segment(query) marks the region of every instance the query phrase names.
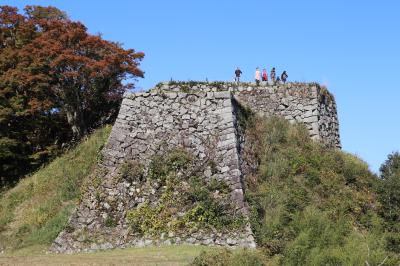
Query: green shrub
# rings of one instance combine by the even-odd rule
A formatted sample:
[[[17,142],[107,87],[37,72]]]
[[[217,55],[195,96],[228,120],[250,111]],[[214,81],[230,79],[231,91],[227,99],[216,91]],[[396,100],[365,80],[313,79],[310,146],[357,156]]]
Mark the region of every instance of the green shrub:
[[[192,155],[189,152],[182,148],[177,148],[167,152],[166,154],[160,154],[153,156],[149,166],[147,177],[152,180],[156,180],[160,181],[164,183],[168,174],[172,172],[181,172],[186,170],[190,166],[193,159]]]
[[[154,155],[150,163],[147,176],[150,180],[154,180],[165,181],[166,177],[168,173],[168,169],[164,156],[160,155]]]
[[[120,169],[120,173],[122,178],[131,182],[140,181],[142,181],[144,173],[143,171],[144,171],[143,167],[140,163],[135,160],[130,160],[121,165]]]
[[[166,157],[166,162],[165,162],[168,168],[168,171],[175,171],[186,170],[190,165],[193,159],[191,154],[186,150],[182,148],[178,148],[169,152]]]
[[[189,86],[185,84],[181,84],[180,87],[181,92],[188,93],[190,92],[190,87]]]
[[[118,226],[117,225],[117,221],[111,216],[107,216],[107,218],[106,218],[104,223],[106,227],[110,227],[110,228]]]
[[[386,241],[386,249],[390,251],[395,253],[400,254],[400,234],[390,233],[392,234],[387,235],[385,239]]]

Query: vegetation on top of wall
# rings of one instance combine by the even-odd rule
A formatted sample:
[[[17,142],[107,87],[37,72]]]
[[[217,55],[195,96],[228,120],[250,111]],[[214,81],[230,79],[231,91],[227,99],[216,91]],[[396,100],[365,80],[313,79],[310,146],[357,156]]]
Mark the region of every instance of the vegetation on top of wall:
[[[320,95],[321,95],[327,99],[327,102],[335,102],[335,98],[333,94],[331,94],[325,85],[321,85],[317,84],[319,89],[320,89]]]
[[[160,90],[166,85],[170,87],[179,87],[180,91],[188,93],[190,92],[194,92],[193,87],[206,86],[210,88],[214,88],[218,91],[224,91],[231,87],[235,87],[239,86],[244,87],[255,87],[255,83],[249,82],[240,82],[239,85],[235,82],[215,81],[210,82],[206,81],[178,81],[172,80],[168,82],[161,82],[155,85],[155,90]],[[334,96],[328,91],[327,87],[318,83],[314,82],[296,82],[292,81],[294,82],[289,82],[285,84],[267,85],[269,87],[275,87],[286,88],[289,90],[294,87],[309,86],[309,87],[316,86],[319,91],[321,96],[326,98],[329,101],[335,101]]]
[[[56,159],[48,165],[30,176],[22,180],[12,189],[0,195],[0,250],[4,248],[17,248],[41,244],[50,244],[66,225],[72,210],[80,196],[81,185],[85,178],[90,175],[94,168],[100,158],[99,153],[106,141],[111,130],[109,125],[94,132],[87,140],[83,141],[65,154]]]
[[[218,90],[224,90],[224,88],[228,85],[236,85],[236,83],[230,82],[232,83],[221,81],[214,81],[210,82],[206,81],[191,81],[193,80],[187,81],[181,81],[170,80],[170,81],[165,83],[163,82],[156,84],[155,88],[156,88],[160,89],[163,85],[167,84],[169,86],[178,86],[184,90],[186,89],[188,90],[195,86],[208,85],[206,86],[218,88],[216,89]]]
[[[382,185],[378,186],[378,178],[370,172],[366,163],[354,156],[338,150],[327,148],[309,138],[307,131],[302,125],[293,125],[280,118],[265,119],[254,117],[248,121],[246,128],[246,141],[244,149],[246,193],[246,198],[250,206],[252,227],[259,248],[264,256],[263,258],[256,254],[249,254],[243,265],[250,261],[257,261],[256,265],[367,265],[378,265],[384,261],[384,265],[398,265],[400,257],[396,244],[400,235],[398,231],[392,227],[394,215],[389,215],[389,209],[400,214],[397,208],[390,208],[397,200],[392,200],[390,204],[384,202],[389,199],[400,198],[400,191],[396,192]],[[221,261],[213,254],[203,255],[199,260],[204,262],[210,259],[213,263],[196,265],[231,265]],[[231,261],[236,255],[229,253],[223,261]],[[379,187],[384,188],[385,193],[377,193]],[[379,200],[379,195],[384,195],[383,200]]]

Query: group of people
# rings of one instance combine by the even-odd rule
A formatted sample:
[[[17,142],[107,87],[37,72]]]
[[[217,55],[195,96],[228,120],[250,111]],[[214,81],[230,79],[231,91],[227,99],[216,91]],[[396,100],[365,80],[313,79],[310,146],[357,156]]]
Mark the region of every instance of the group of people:
[[[270,73],[270,78],[273,84],[280,83],[286,83],[288,76],[287,72],[283,70],[283,72],[280,76],[276,77],[276,72],[275,67],[273,67]],[[267,69],[263,69],[261,73],[259,67],[257,67],[255,73],[255,81],[257,85],[259,85],[261,81],[266,82],[268,82],[268,74],[266,70]],[[239,83],[242,72],[238,66],[235,72],[235,81]]]

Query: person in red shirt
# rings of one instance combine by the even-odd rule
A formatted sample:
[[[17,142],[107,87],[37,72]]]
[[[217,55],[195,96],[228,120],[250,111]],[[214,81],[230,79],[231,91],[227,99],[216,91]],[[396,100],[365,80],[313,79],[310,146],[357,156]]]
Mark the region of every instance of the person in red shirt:
[[[268,75],[266,69],[263,69],[262,76],[262,81],[268,81]]]

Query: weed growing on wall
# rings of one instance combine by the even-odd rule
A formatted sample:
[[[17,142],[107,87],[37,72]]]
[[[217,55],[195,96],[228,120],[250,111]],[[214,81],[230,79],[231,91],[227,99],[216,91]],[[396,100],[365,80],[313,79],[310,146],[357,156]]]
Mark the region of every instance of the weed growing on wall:
[[[162,233],[169,232],[186,233],[201,230],[205,231],[216,229],[222,231],[229,231],[235,229],[240,229],[245,224],[242,215],[234,212],[235,209],[230,199],[231,189],[225,182],[212,177],[208,180],[204,178],[203,173],[207,164],[201,170],[197,165],[204,165],[196,159],[191,153],[184,149],[179,148],[170,151],[162,155],[155,155],[150,162],[146,182],[158,184],[158,188],[155,194],[154,200],[148,200],[131,210],[127,214],[127,220],[133,233],[146,236],[158,236]]]

